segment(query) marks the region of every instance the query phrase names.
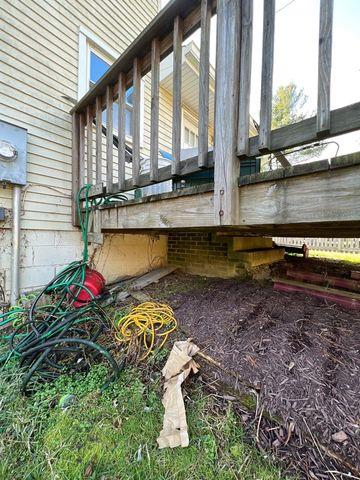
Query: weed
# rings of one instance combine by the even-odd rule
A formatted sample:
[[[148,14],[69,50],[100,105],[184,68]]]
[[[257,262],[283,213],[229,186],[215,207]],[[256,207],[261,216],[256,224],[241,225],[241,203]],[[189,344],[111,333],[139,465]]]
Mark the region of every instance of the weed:
[[[160,370],[167,352],[163,350],[149,359],[154,366],[151,375],[147,364],[147,381],[141,380],[145,373],[138,369],[129,368],[101,395],[98,389],[108,375],[105,365],[94,365],[87,374],[65,375],[58,378],[55,382],[41,385],[31,397],[22,397],[19,393],[21,374],[15,361],[10,361],[0,370],[0,479],[45,480],[115,479],[168,480],[232,479],[236,478],[270,480],[282,478],[280,472],[268,459],[264,459],[255,448],[245,443],[242,428],[230,405],[224,412],[214,407],[214,399],[206,395],[200,387],[193,386],[186,404],[190,439],[190,447],[159,450],[155,441],[162,427],[163,408],[161,402],[162,392]],[[59,399],[68,393],[76,397],[76,402],[64,410],[59,405]]]

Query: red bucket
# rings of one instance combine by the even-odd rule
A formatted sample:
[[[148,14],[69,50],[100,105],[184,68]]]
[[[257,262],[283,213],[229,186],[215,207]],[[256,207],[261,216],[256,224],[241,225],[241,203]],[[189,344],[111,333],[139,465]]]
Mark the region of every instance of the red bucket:
[[[72,305],[76,308],[81,307],[90,301],[95,297],[99,296],[103,292],[105,285],[105,279],[100,273],[95,270],[88,268],[86,268],[85,278],[83,284],[85,288],[81,288],[76,286],[71,287],[72,292],[79,292],[75,295],[75,299]]]

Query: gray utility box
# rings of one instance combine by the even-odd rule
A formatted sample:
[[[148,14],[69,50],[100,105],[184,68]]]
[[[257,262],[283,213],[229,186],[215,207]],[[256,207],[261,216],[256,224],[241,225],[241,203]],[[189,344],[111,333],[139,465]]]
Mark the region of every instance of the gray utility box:
[[[26,159],[27,161],[27,130],[25,129],[0,120],[0,182],[7,182],[12,184],[25,185],[27,176]]]

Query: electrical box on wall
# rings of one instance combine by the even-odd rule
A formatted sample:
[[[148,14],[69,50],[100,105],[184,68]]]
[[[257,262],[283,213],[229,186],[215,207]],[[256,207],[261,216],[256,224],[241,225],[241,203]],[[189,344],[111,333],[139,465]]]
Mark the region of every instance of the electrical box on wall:
[[[27,155],[27,129],[22,128],[0,120],[0,182],[7,182],[12,184],[25,185],[27,173],[26,165]]]

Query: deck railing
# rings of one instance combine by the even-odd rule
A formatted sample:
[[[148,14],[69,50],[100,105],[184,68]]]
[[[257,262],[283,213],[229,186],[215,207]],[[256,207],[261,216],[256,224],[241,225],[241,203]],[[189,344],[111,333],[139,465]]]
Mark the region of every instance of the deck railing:
[[[318,91],[317,116],[275,130],[271,130],[275,16],[275,0],[264,0],[262,67],[259,135],[249,138],[249,117],[253,16],[253,0],[172,0],[115,62],[100,80],[79,102],[72,111],[73,121],[73,194],[86,182],[94,185],[90,193],[93,196],[127,191],[214,166],[214,205],[215,225],[236,225],[239,200],[239,160],[275,151],[282,163],[287,161],[280,151],[329,137],[360,129],[360,102],[336,110],[330,111],[330,89],[333,11],[333,0],[320,0],[320,18],[318,50]],[[181,161],[182,42],[199,28],[201,32],[199,88],[199,139],[198,156]],[[159,116],[160,61],[173,51],[172,161],[170,165],[159,168]],[[151,120],[149,173],[140,173],[140,126],[141,78],[151,71]],[[216,12],[217,16],[214,153],[208,151],[209,99],[209,65],[210,19]],[[126,89],[133,86],[131,177],[124,175],[129,154],[125,140]],[[118,127],[116,156],[114,155],[113,118],[114,101],[118,104]],[[102,118],[106,109],[106,144],[104,147]],[[106,183],[102,181],[102,171],[104,164],[106,169]]]
[[[121,192],[167,180],[179,175],[197,170],[208,166],[209,81],[209,52],[210,20],[216,9],[216,0],[176,0],[169,3],[127,50],[119,58],[93,88],[80,101],[72,111],[73,119],[73,186],[75,192],[86,182],[94,185],[90,193],[91,196]],[[199,156],[186,162],[180,160],[181,143],[181,114],[182,46],[183,40],[200,27],[201,34],[199,92]],[[173,52],[172,161],[170,166],[159,168],[159,111],[160,61]],[[141,78],[151,70],[151,95],[150,172],[140,175],[140,126]],[[132,172],[131,178],[126,178],[126,150],[125,133],[126,89],[133,87],[132,137],[131,142],[132,156],[131,160]],[[113,120],[114,101],[118,104],[118,122],[116,166],[114,163]],[[103,113],[106,109],[106,145],[105,149],[106,181],[105,186],[102,181],[104,159],[103,150]],[[93,132],[93,122],[96,126],[95,139]],[[94,148],[96,158],[94,171]],[[113,182],[116,171],[117,181]]]

